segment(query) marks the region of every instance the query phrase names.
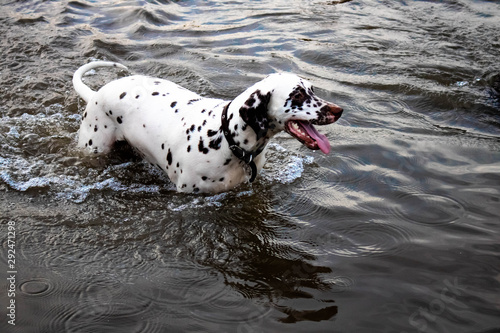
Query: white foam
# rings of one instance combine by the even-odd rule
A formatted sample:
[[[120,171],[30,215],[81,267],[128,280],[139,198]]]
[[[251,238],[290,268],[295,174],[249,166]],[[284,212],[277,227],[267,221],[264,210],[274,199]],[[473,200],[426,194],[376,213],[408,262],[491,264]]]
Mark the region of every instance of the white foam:
[[[301,177],[304,171],[304,166],[313,163],[314,159],[312,156],[291,155],[287,149],[276,143],[272,143],[268,145],[268,151],[266,155],[268,158],[267,164],[261,174],[265,178],[270,181],[277,181],[283,184],[289,184]]]

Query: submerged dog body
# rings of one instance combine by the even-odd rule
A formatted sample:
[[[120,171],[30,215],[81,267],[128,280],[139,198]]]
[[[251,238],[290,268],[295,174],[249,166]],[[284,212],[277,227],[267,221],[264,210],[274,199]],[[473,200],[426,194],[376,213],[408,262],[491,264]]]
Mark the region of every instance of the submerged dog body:
[[[162,169],[181,192],[207,192],[212,193],[226,191],[248,180],[252,181],[265,163],[265,148],[269,140],[283,129],[311,149],[320,149],[325,153],[329,153],[330,147],[327,137],[317,132],[313,125],[324,125],[334,123],[340,116],[343,110],[336,105],[323,100],[315,96],[310,83],[292,74],[273,74],[255,84],[231,101],[201,97],[197,94],[166,80],[138,75],[122,78],[108,83],[97,92],[93,91],[81,81],[83,74],[93,68],[109,66],[126,69],[122,64],[98,61],[83,66],[74,73],[73,82],[76,91],[87,103],[79,133],[78,146],[84,148],[93,153],[108,153],[116,141],[126,141],[140,153],[146,160]]]

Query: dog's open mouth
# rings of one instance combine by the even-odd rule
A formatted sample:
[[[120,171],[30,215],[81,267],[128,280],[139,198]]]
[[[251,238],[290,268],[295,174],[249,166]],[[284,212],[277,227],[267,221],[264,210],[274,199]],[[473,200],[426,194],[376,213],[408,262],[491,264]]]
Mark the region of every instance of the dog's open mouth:
[[[285,129],[288,133],[294,137],[309,148],[309,149],[316,150],[320,149],[323,153],[328,154],[331,148],[328,138],[324,135],[318,132],[314,126],[310,123],[306,121],[290,120],[285,123]]]

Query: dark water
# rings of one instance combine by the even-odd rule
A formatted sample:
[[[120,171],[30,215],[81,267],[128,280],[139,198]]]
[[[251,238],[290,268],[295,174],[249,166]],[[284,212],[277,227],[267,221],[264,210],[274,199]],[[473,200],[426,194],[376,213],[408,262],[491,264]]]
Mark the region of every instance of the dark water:
[[[0,213],[1,229],[0,332],[500,332],[500,3],[486,0],[400,1],[75,1],[1,1],[0,11]],[[221,195],[178,195],[166,178],[138,159],[124,146],[108,157],[88,158],[75,149],[82,105],[71,86],[71,76],[79,66],[93,59],[120,61],[136,73],[167,78],[206,96],[230,99],[267,74],[277,71],[292,71],[312,81],[319,95],[345,108],[338,124],[320,129],[333,142],[330,156],[310,151],[286,134],[279,135],[270,146],[268,165],[255,183]],[[15,240],[15,296],[9,296],[8,265],[10,241]],[[102,70],[87,79],[95,88],[118,76],[116,72]],[[6,307],[15,299],[16,327],[9,325]],[[8,237],[9,224],[15,228],[15,239]]]

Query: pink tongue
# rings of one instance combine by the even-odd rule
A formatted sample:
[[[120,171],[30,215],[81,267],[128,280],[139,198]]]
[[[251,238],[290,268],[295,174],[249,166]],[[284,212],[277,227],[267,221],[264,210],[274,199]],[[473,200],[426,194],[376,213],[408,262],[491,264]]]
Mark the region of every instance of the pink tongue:
[[[327,137],[324,135],[319,133],[314,126],[310,124],[305,122],[300,122],[303,127],[312,138],[317,142],[318,146],[323,153],[328,154],[330,151],[331,147]]]

